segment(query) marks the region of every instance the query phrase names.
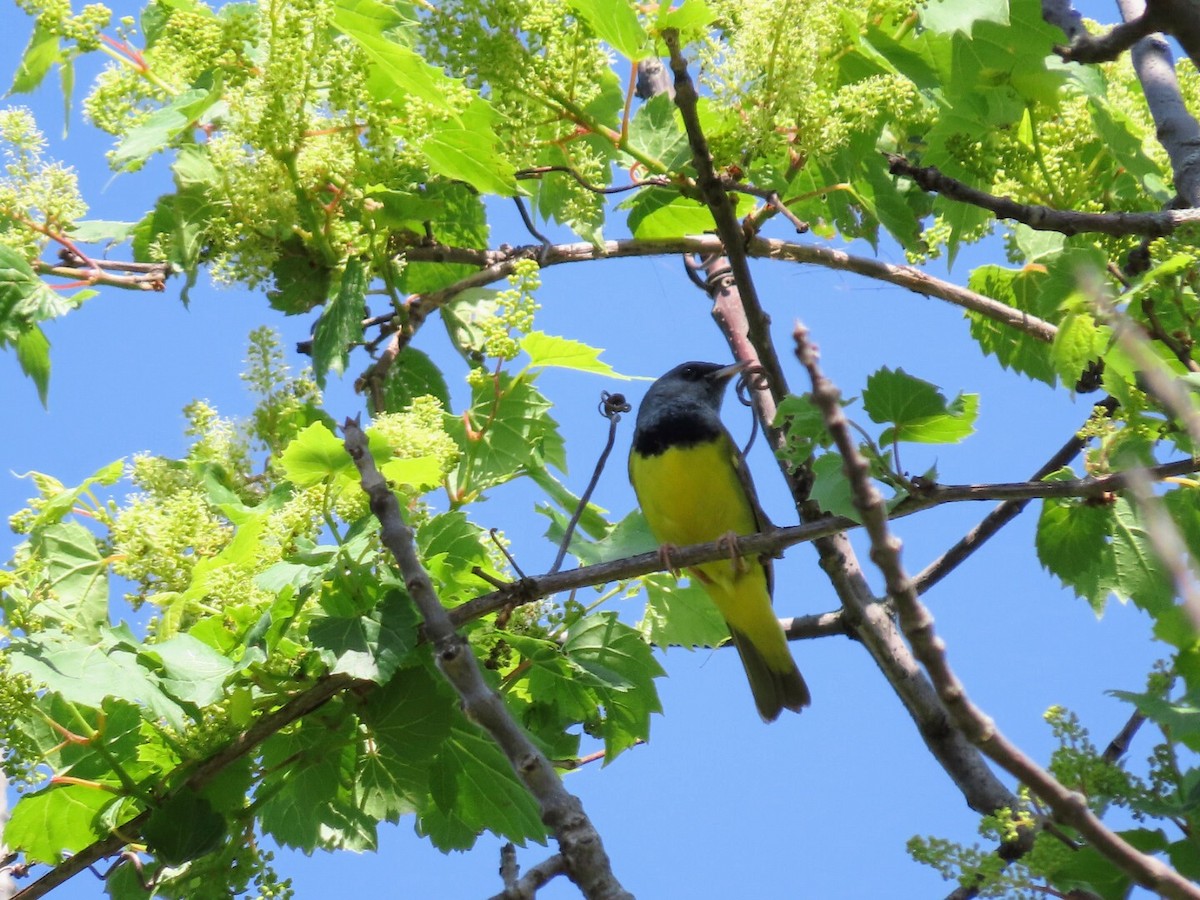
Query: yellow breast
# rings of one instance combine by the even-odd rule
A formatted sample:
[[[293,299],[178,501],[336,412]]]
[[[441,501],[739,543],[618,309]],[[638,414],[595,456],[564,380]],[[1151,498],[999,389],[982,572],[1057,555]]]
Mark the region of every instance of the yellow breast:
[[[630,478],[651,531],[657,541],[679,546],[715,540],[728,532],[746,534],[757,530],[754,511],[737,474],[737,454],[726,434],[715,440],[682,448],[671,448],[655,456],[632,455],[630,459]]]

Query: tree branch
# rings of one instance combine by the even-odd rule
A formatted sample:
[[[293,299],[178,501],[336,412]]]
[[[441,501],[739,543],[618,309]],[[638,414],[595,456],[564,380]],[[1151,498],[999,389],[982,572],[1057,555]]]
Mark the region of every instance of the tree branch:
[[[813,402],[821,411],[829,434],[842,455],[856,505],[870,538],[872,560],[883,573],[889,595],[898,610],[900,626],[958,728],[986,755],[1027,786],[1053,810],[1056,819],[1076,829],[1096,850],[1132,876],[1139,884],[1169,897],[1200,900],[1200,889],[1157,858],[1141,853],[1105,826],[1088,807],[1085,797],[1065,787],[1018,749],[970,699],[947,661],[945,643],[935,634],[933,618],[920,599],[900,560],[900,542],[888,530],[886,504],[870,480],[869,465],[860,455],[841,408],[839,391],[821,372],[815,347],[809,342],[806,329],[798,324],[794,332],[797,356],[810,374]]]
[[[509,606],[530,603],[554,594],[668,570],[657,550],[596,564],[523,578],[461,604],[448,612],[455,627]],[[906,517],[945,503],[1004,499],[1025,501],[1049,497],[1099,497],[1127,488],[1129,473],[1121,472],[1104,476],[1052,482],[1022,482],[987,485],[932,485],[893,508],[888,517],[895,519]],[[744,557],[775,555],[792,546],[826,538],[860,527],[859,523],[845,516],[826,516],[818,520],[759,533],[737,536],[737,550]],[[674,549],[671,554],[672,566],[683,569],[729,557],[730,547],[721,540]],[[801,617],[787,620],[800,638],[845,633],[845,625],[833,625],[830,612],[813,617]],[[1152,480],[1160,480],[1200,471],[1200,459],[1187,458],[1143,470]]]
[[[539,889],[559,875],[566,872],[565,861],[562,854],[555,854],[527,870],[526,874],[506,886],[505,890],[493,896],[489,900],[532,900]]]
[[[901,699],[929,749],[973,808],[985,813],[1016,804],[1013,796],[986,765],[978,751],[947,723],[945,711],[899,635],[885,606],[874,600],[849,541],[840,532],[815,541],[824,568],[842,602],[845,624],[856,634]],[[786,390],[786,382],[769,331],[769,321],[755,295],[738,236],[721,233],[734,278],[715,281],[710,272],[709,289],[715,300],[714,315],[738,359],[761,360],[770,391],[754,391],[756,411],[765,432],[776,448],[783,435],[775,424],[775,406]],[[691,99],[690,112],[685,91],[691,88],[676,39],[663,34],[672,55],[672,68],[676,75],[677,101],[688,132],[697,171],[703,173],[702,163],[707,163],[707,146]],[[800,479],[782,460],[780,466],[802,520],[808,521],[823,514],[807,496],[808,478]],[[705,194],[719,228],[732,217],[732,206],[723,191]]]
[[[917,167],[902,156],[886,152],[890,173],[911,178],[921,189],[991,211],[999,218],[1014,220],[1036,230],[1055,231],[1068,236],[1083,233],[1101,233],[1111,235],[1144,235],[1155,237],[1169,235],[1182,226],[1200,222],[1200,208],[1172,209],[1155,213],[1116,212],[1112,213],[1090,213],[1071,210],[1060,210],[1040,205],[1019,203],[1009,198],[997,196],[972,187],[944,174],[935,167]]]
[[[1156,135],[1170,158],[1176,192],[1186,206],[1200,206],[1200,125],[1184,104],[1175,73],[1170,48],[1161,36],[1147,34],[1132,46],[1131,59],[1156,127]],[[1195,3],[1188,0],[1157,0],[1148,6],[1143,0],[1118,0],[1118,5],[1127,23],[1149,17],[1153,19],[1151,30],[1169,30],[1185,44],[1194,63],[1200,67],[1200,17]]]
[[[1081,14],[1073,8],[1071,0],[1042,0],[1041,4],[1043,21],[1060,28],[1069,40],[1073,41],[1078,37],[1088,34],[1083,27]]]
[[[176,772],[191,768],[190,772],[178,787],[164,795],[163,801],[183,790],[199,790],[231,764],[251,751],[273,734],[319,708],[338,693],[359,683],[346,675],[339,674],[324,677],[311,687],[296,695],[278,709],[261,717],[223,749],[197,764],[184,763]],[[18,893],[12,900],[36,900],[105,857],[115,854],[136,838],[153,812],[148,809],[117,826],[108,837],[95,842],[67,859]]]
[[[1098,35],[1092,35],[1082,30],[1076,33],[1068,46],[1057,46],[1053,48],[1055,53],[1067,62],[1090,63],[1114,61],[1124,52],[1132,47],[1137,41],[1158,30],[1157,25],[1149,15],[1144,15],[1129,21],[1123,22],[1111,28],[1108,32]]]
[[[953,546],[931,563],[914,578],[914,583],[919,594],[924,593],[957,567],[1007,524],[1024,510],[1031,498],[1010,498],[1000,504]],[[1086,441],[1075,434],[1031,476],[1030,481],[1040,483],[1043,478],[1067,465],[1085,447]],[[1110,413],[1118,404],[1112,397],[1096,405],[1104,408]]]
[[[412,532],[404,522],[398,503],[367,449],[367,437],[354,419],[344,422],[345,446],[357,468],[372,511],[381,524],[380,539],[396,560],[409,593],[422,615],[426,637],[430,640],[438,667],[462,700],[464,711],[469,719],[484,729],[505,755],[516,774],[540,806],[543,821],[557,839],[567,873],[585,897],[600,900],[632,900],[613,873],[600,837],[577,798],[566,790],[551,762],[541,753],[510,714],[503,700],[488,686],[467,641],[457,633],[447,610],[443,607],[418,556]]]
[[[1148,3],[1141,0],[1127,7],[1118,0],[1125,21],[1101,35],[1089,35],[1080,29],[1073,33],[1064,28],[1071,41],[1070,46],[1053,48],[1064,60],[1085,63],[1095,63],[1115,60],[1123,52],[1155,32],[1162,31],[1173,35],[1196,65],[1200,68],[1200,20],[1197,16],[1196,4],[1190,0],[1152,0]],[[1043,17],[1051,21],[1046,15],[1047,0],[1043,0]]]
[[[412,296],[399,313],[364,320],[364,327],[380,325],[393,331],[377,360],[356,380],[356,390],[363,391],[384,378],[400,352],[408,345],[428,316],[470,288],[486,286],[509,276],[518,258],[538,258],[543,267],[596,260],[685,254],[704,258],[726,253],[721,238],[709,235],[656,240],[625,239],[596,245],[582,242],[543,247],[532,245],[502,250],[484,250],[436,245],[405,248],[402,255],[409,261],[461,263],[480,266],[482,270],[438,291]],[[745,241],[745,252],[749,257],[818,265],[879,280],[956,305],[1045,342],[1052,342],[1057,329],[1053,324],[994,299],[933,276],[913,266],[891,264],[833,249],[757,237]],[[308,352],[312,342],[306,341],[297,345],[297,352]],[[389,324],[397,317],[405,322],[400,328]]]
[[[722,326],[737,359],[759,365],[765,374],[770,393],[759,390],[751,391],[760,419],[767,423],[774,422],[773,404],[768,404],[768,396],[777,404],[786,393],[786,382],[781,365],[769,336],[769,320],[763,311],[749,268],[746,237],[738,221],[725,183],[715,172],[707,141],[699,121],[698,106],[699,99],[682,54],[677,29],[664,29],[662,36],[670,54],[670,65],[674,78],[676,106],[679,110],[692,152],[692,160],[697,172],[697,185],[714,221],[722,247],[721,254],[728,259],[729,270],[737,287],[739,303],[718,305],[717,315],[727,317],[736,314],[741,321]]]
[[[171,273],[170,263],[152,264],[99,260],[76,264],[76,258],[72,255],[56,265],[40,260],[35,261],[33,267],[39,275],[50,275],[88,284],[127,289],[161,292],[165,289],[165,282]],[[129,274],[114,274],[123,272]]]

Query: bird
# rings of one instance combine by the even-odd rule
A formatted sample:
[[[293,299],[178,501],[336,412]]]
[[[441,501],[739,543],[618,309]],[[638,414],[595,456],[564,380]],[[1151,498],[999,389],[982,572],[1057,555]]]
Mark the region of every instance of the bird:
[[[745,460],[720,419],[720,410],[727,384],[747,363],[685,362],[670,370],[651,385],[639,406],[629,459],[629,477],[644,516],[667,564],[672,548],[723,539],[731,544],[731,558],[689,567],[689,575],[702,586],[723,616],[740,657],[760,716],[767,722],[776,720],[783,709],[799,712],[811,702],[810,692],[789,650],[788,643],[772,607],[773,574],[771,560],[736,556],[735,535],[757,532],[770,526],[758,502]]]

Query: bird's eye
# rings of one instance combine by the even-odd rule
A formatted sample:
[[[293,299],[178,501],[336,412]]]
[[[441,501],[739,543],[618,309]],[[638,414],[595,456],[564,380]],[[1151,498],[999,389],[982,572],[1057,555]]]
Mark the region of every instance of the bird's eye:
[[[698,374],[696,367],[689,365],[684,368],[681,373],[686,380],[694,380],[697,378]]]

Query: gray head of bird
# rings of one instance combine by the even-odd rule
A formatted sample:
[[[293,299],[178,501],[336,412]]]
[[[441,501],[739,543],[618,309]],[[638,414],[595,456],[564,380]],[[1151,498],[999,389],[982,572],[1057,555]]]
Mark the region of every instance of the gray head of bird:
[[[750,364],[745,361],[729,364],[691,361],[678,365],[656,380],[648,390],[639,408],[637,423],[639,428],[648,426],[661,417],[670,417],[675,414],[704,410],[718,413],[722,403],[726,386],[731,379]]]

